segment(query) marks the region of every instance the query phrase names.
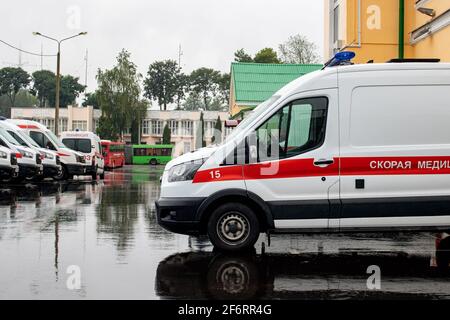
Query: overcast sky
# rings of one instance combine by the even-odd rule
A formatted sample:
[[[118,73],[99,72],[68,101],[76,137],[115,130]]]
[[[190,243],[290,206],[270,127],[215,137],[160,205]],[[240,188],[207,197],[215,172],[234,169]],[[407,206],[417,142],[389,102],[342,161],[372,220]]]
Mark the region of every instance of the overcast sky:
[[[96,88],[95,74],[98,68],[111,68],[117,54],[123,47],[132,53],[132,59],[138,66],[141,73],[145,75],[149,65],[155,60],[164,59],[178,59],[178,45],[183,46],[182,66],[186,73],[200,67],[208,67],[228,72],[236,50],[242,48],[253,54],[260,49],[266,47],[276,48],[290,36],[300,33],[306,36],[318,46],[320,56],[323,50],[323,1],[319,0],[122,0],[15,0],[2,2],[2,17],[0,21],[0,39],[21,47],[22,49],[40,53],[42,43],[44,54],[50,54],[56,51],[55,43],[32,35],[32,31],[38,31],[56,38],[63,38],[82,31],[88,31],[88,35],[64,43],[62,49],[62,73],[80,77],[80,82],[84,83],[85,75],[84,51],[89,50],[88,71],[88,92]],[[18,52],[0,43],[0,66],[18,65],[19,61]],[[23,54],[21,58],[24,69],[30,72],[40,69],[41,58]],[[56,58],[43,58],[44,69],[56,70]]]

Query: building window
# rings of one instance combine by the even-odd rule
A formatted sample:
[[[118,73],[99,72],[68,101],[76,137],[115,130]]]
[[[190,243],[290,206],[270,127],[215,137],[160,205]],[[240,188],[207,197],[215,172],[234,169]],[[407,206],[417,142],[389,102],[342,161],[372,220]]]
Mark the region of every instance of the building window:
[[[234,128],[232,127],[225,127],[225,137],[227,137],[232,132]]]
[[[214,134],[214,130],[215,122],[213,121],[205,121],[205,129],[204,127],[205,136],[208,137],[208,138],[213,136]]]
[[[79,120],[73,120],[72,123],[72,130],[87,131],[87,121]]]
[[[188,136],[193,136],[193,122],[189,120],[183,120],[181,123],[181,135]]]
[[[184,142],[184,146],[183,151],[184,154],[191,152],[191,142]]]
[[[171,135],[178,135],[179,133],[179,124],[177,120],[170,120],[168,124],[169,124],[169,128],[171,131]]]
[[[97,132],[97,131],[99,124],[99,119],[94,119],[93,122],[93,127],[94,125],[93,131],[96,132]]]
[[[142,134],[145,135],[149,135],[150,133],[150,120],[144,120],[142,123]]]
[[[68,119],[66,118],[60,118],[59,121],[59,132],[69,131],[68,130]]]
[[[161,135],[162,133],[162,121],[158,120],[151,120],[151,129],[152,135]]]

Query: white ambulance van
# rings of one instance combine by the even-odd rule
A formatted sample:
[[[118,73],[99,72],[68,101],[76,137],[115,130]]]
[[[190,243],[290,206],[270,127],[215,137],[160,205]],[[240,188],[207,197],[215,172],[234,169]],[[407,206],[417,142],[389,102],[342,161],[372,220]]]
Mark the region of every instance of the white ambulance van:
[[[11,119],[9,121],[17,125],[22,131],[33,139],[41,148],[48,149],[55,152],[60,158],[61,166],[61,170],[59,175],[54,176],[54,179],[59,180],[64,180],[73,178],[76,175],[86,175],[86,170],[85,161],[83,155],[66,147],[54,134],[43,125],[35,121],[20,119]]]
[[[17,157],[15,152],[2,145],[1,140],[0,141],[0,181],[9,181],[17,177],[19,173],[19,169],[17,161]]]
[[[208,234],[211,241],[216,247],[226,250],[242,250],[253,246],[261,232],[329,232],[439,230],[450,231],[450,64],[440,63],[402,61],[398,63],[351,65],[344,53],[336,55],[337,65],[303,76],[284,87],[241,122],[221,145],[204,148],[181,156],[168,163],[162,176],[161,195],[156,204],[159,225],[174,232],[189,234]]]
[[[79,152],[83,154],[86,164],[87,171],[86,174],[91,175],[93,180],[96,180],[98,175],[102,179],[104,179],[104,158],[102,153],[101,142],[100,138],[95,134],[91,132],[83,131],[69,131],[61,133],[61,140],[67,147],[71,149]]]
[[[7,120],[0,121],[0,126],[4,128],[15,140],[19,142],[21,146],[24,146],[34,150],[40,154],[41,156],[43,168],[43,175],[36,178],[39,180],[49,177],[59,176],[61,173],[61,166],[59,157],[55,152],[48,149],[41,148],[38,144],[27,135],[16,125]]]
[[[5,180],[18,180],[16,181],[39,179],[43,174],[43,167],[41,158],[40,153],[32,149],[22,145],[6,130],[0,126],[0,145],[7,148],[16,154],[16,158],[18,163],[19,169],[19,175]]]

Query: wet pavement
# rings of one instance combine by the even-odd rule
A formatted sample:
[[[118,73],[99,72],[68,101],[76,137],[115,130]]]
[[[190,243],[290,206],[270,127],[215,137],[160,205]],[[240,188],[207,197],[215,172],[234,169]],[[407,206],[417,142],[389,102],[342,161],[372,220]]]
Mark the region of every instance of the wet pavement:
[[[449,251],[436,251],[436,240],[440,235],[426,233],[406,234],[308,235],[272,235],[270,248],[265,234],[261,236],[254,252],[235,255],[224,254],[214,250],[206,238],[198,239],[166,232],[157,225],[153,203],[159,196],[159,180],[163,167],[128,166],[107,174],[104,181],[77,180],[67,183],[46,182],[36,185],[0,186],[0,299],[272,299],[450,299],[450,274],[448,266]],[[81,288],[74,288],[73,274],[79,275]],[[441,242],[441,248],[449,248],[447,239]],[[379,270],[380,277],[371,277],[373,270]]]

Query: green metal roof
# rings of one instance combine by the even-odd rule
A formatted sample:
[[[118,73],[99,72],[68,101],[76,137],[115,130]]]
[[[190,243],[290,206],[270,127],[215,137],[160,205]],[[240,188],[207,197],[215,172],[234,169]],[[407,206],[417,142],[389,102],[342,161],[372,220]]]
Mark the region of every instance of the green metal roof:
[[[319,64],[306,65],[304,64],[271,64],[249,63],[232,63],[231,68],[235,99],[238,103],[246,105],[256,105],[268,99],[277,91],[290,82],[308,73],[321,69],[323,66]]]

